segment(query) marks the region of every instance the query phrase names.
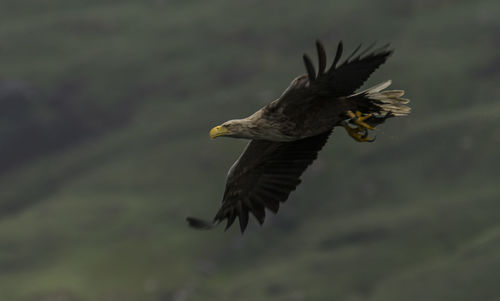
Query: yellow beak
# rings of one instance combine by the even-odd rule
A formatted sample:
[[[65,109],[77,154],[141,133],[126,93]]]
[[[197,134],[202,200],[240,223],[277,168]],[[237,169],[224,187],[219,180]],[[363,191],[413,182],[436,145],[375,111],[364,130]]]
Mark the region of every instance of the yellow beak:
[[[209,134],[211,139],[217,138],[215,137],[226,135],[230,133],[230,132],[226,127],[222,126],[217,126],[211,129]]]

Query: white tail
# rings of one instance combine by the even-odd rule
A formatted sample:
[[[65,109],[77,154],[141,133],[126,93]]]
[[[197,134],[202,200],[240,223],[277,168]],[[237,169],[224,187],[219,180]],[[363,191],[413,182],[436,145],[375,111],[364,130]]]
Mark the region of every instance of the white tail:
[[[376,101],[372,102],[381,109],[380,112],[383,115],[390,113],[395,116],[405,116],[410,113],[411,109],[407,104],[409,103],[409,99],[401,98],[404,94],[404,90],[390,90],[382,91],[391,85],[392,81],[388,80],[361,92],[355,94],[350,96],[350,97],[362,95],[367,98]]]

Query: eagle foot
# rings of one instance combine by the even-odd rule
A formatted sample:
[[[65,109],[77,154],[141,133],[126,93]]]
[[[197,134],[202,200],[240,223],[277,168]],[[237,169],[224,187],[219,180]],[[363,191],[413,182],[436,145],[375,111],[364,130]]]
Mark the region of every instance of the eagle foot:
[[[355,140],[359,142],[371,142],[375,141],[375,138],[372,139],[368,137],[368,130],[374,130],[375,128],[364,122],[368,118],[372,117],[372,114],[368,114],[364,115],[359,111],[353,112],[349,110],[346,115],[350,117],[349,122],[344,121],[342,124],[346,130],[349,135]],[[349,125],[349,123],[356,125],[354,128]]]
[[[354,114],[351,110],[347,111],[347,116],[351,119],[348,121],[359,126],[357,127],[366,128],[364,129],[374,130],[375,128],[365,122],[364,121],[372,117],[374,115],[372,114],[367,114],[363,115],[360,111],[356,111]]]

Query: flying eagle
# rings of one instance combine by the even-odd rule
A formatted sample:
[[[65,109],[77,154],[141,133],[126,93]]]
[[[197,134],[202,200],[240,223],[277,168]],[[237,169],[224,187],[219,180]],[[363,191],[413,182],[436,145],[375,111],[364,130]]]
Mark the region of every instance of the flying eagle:
[[[360,142],[370,142],[374,140],[368,137],[368,130],[372,130],[388,118],[407,115],[410,111],[409,100],[402,98],[404,90],[383,90],[391,84],[389,80],[361,92],[355,93],[375,70],[386,61],[392,52],[387,45],[372,51],[370,47],[360,52],[361,46],[357,47],[343,62],[339,64],[343,51],[343,43],[339,42],[333,62],[328,69],[325,49],[320,41],[316,41],[319,68],[317,73],[310,58],[304,53],[303,59],[307,73],[294,79],[282,95],[247,118],[230,120],[210,130],[210,138],[222,136],[247,139],[251,140],[241,155],[229,170],[221,207],[211,222],[191,217],[186,218],[191,227],[202,229],[209,229],[227,219],[226,231],[238,217],[242,234],[247,227],[250,212],[261,225],[265,220],[266,208],[276,214],[281,203],[286,201],[289,195],[301,182],[300,178],[305,170],[315,159],[335,127],[342,126],[353,139]]]

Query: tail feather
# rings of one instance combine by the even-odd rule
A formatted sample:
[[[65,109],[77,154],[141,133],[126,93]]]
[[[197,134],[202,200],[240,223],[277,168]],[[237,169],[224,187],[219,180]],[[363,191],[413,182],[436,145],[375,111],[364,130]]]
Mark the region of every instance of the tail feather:
[[[372,87],[364,91],[354,94],[357,95],[362,94],[370,92],[371,93],[376,93],[381,91],[385,89],[391,85],[392,84],[392,80],[388,80],[384,82],[383,82]]]
[[[403,90],[383,90],[391,85],[392,81],[389,80],[363,91],[350,96],[356,99],[363,98],[365,102],[368,100],[372,108],[376,109],[375,111],[382,116],[386,115],[397,116],[405,116],[409,114],[412,109],[407,105],[410,101],[409,99],[403,98],[404,92]]]
[[[402,90],[386,90],[379,94],[383,96],[380,100],[384,100],[386,98],[400,98],[404,95],[404,91]],[[375,94],[374,96],[376,96]]]

